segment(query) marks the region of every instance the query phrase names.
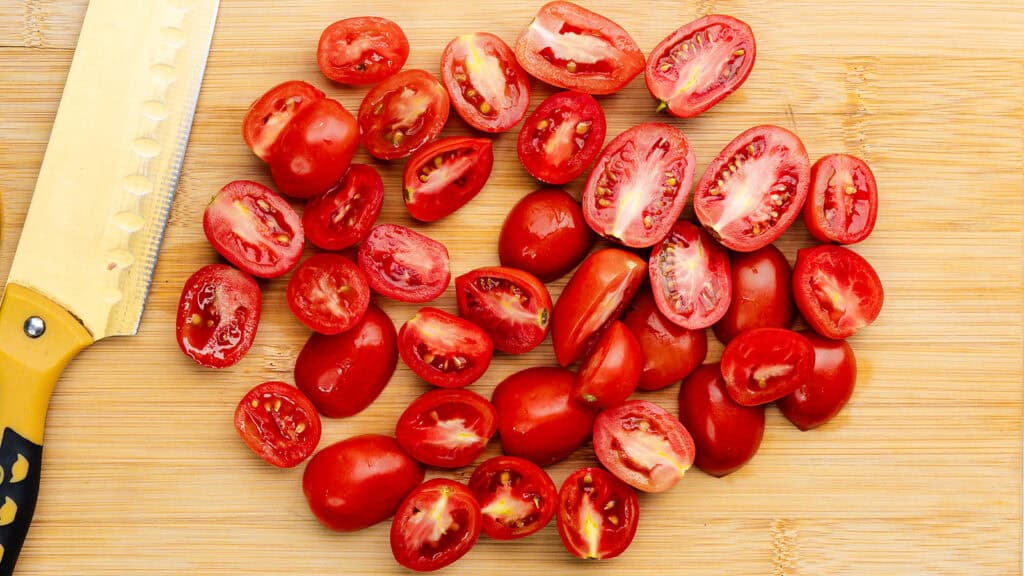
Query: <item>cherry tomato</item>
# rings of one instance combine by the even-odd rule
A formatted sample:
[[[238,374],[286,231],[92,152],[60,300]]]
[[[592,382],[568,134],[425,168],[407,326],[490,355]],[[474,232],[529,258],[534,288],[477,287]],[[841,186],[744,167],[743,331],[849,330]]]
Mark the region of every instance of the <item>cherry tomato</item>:
[[[809,430],[825,423],[832,419],[846,404],[852,395],[856,381],[856,360],[853,350],[846,341],[829,339],[809,331],[799,332],[812,344],[814,351],[814,362],[813,375],[802,383],[793,393],[780,399],[776,403],[783,415],[801,430]]]
[[[491,141],[485,138],[451,137],[438,140],[419,149],[406,164],[403,179],[405,205],[412,217],[423,222],[433,222],[453,213],[474,198],[485,185],[493,166],[493,153]]]
[[[451,280],[448,251],[444,245],[407,227],[391,224],[381,224],[374,227],[359,248],[358,257],[359,265],[366,274],[370,287],[377,293],[400,301],[419,303],[434,300],[446,290]]]
[[[308,83],[301,81],[287,81],[270,89],[251,105],[243,122],[243,137],[248,147],[264,162],[270,162],[274,150],[284,129],[297,114],[325,97],[323,92]]]
[[[878,208],[877,185],[872,171],[862,159],[844,154],[830,154],[819,159],[811,168],[810,194],[804,207],[804,221],[810,234],[822,242],[837,242],[843,244],[857,243],[867,238],[874,229]]]
[[[422,484],[406,497],[397,512],[391,526],[390,537],[391,548],[396,561],[404,567],[421,572],[437,570],[451,564],[466,554],[477,542],[481,529],[481,509],[469,489],[460,483],[442,478],[436,478]]]
[[[562,276],[582,261],[594,243],[595,237],[584,219],[579,203],[565,191],[551,188],[537,190],[523,197],[512,209],[507,216],[500,234],[499,245],[500,260],[503,266],[518,268],[534,275],[543,282],[550,282]]]
[[[626,326],[618,321],[614,321],[599,339],[594,351],[584,362],[576,378],[574,396],[577,400],[587,405],[602,408],[610,408],[626,400],[636,389],[642,368],[642,352],[636,339]]]
[[[487,444],[497,429],[497,414],[493,405],[485,398],[468,390],[435,389],[424,394],[412,402],[399,418],[396,428],[396,437],[400,445],[412,456],[424,464],[444,468],[457,468],[469,465],[482,454]]]
[[[553,304],[547,289],[537,278],[526,272],[512,268],[500,267],[488,267],[474,270],[455,279],[456,293],[460,314],[484,330],[491,338],[496,349],[512,354],[521,354],[534,349],[542,342],[548,333]]]
[[[659,102],[659,110],[666,109],[675,117],[691,118],[709,109],[740,87],[750,74],[755,61],[756,45],[753,33],[747,24],[731,16],[714,14],[705,16],[687,24],[672,33],[653,49],[646,65],[645,78],[649,91]]]
[[[308,198],[324,193],[338,182],[346,171],[357,149],[359,134],[355,118],[337,101],[323,98],[296,114],[279,135],[279,142],[270,160],[271,173],[275,183],[281,193],[297,198]]]
[[[292,468],[308,458],[314,451],[321,437],[321,421],[312,403],[296,388],[281,382],[266,382],[253,388],[240,400],[235,413],[235,427],[247,446],[267,463],[280,468]]]
[[[496,133],[505,131],[516,125],[526,114],[530,101],[530,87],[529,78],[516,59],[513,51],[501,38],[489,33],[475,33],[456,37],[446,47],[441,58],[441,77],[457,113],[472,127],[485,132]]]
[[[810,176],[808,156],[803,144],[795,134],[778,126],[764,125],[749,129],[735,138],[709,165],[697,185],[694,198],[694,209],[699,220],[717,240],[730,249],[741,252],[749,252],[770,244],[787,230],[800,213],[808,192]]]
[[[310,329],[323,334],[338,334],[354,327],[364,315],[369,305],[370,291],[365,274],[350,260],[337,254],[321,253],[309,258],[298,267],[289,282],[286,294],[289,307],[297,318]]]
[[[383,435],[370,434],[352,437],[323,449],[310,460],[303,475],[303,492],[314,515],[328,528],[339,531],[353,531],[363,529],[385,520],[394,514],[404,499],[424,479],[424,468],[403,451],[394,439]]]
[[[547,525],[554,515],[558,500],[555,484],[545,471],[535,464],[525,459],[512,456],[498,456],[481,463],[474,471],[468,484],[482,510],[482,531],[491,538],[499,540],[509,540],[523,538],[539,531]]]
[[[437,79],[427,71],[413,69],[403,71],[387,79],[371,89],[362,102],[358,115],[361,142],[370,154],[380,159],[391,160],[408,156],[433,139],[440,133],[448,118],[450,103],[448,93]]]
[[[635,491],[627,484],[600,468],[582,468],[572,473],[565,481],[560,489],[557,522],[559,533],[564,546],[572,554],[583,559],[609,559],[619,556],[631,543],[635,535],[639,520],[639,501]]]
[[[644,57],[635,41],[624,29],[609,19],[570,2],[554,1],[544,5],[531,23],[520,35],[516,44],[516,55],[519,62],[532,76],[555,86],[591,94],[611,94],[621,89],[644,69]]]
[[[766,404],[789,394],[811,378],[814,364],[814,349],[806,338],[791,330],[778,328],[757,328],[742,332],[727,345],[722,355],[721,369],[729,394],[737,403],[747,406]]]
[[[659,311],[650,290],[644,288],[633,302],[630,310],[623,321],[636,338],[639,345],[643,364],[638,386],[642,390],[656,390],[664,388],[684,378],[704,362],[707,355],[708,347],[706,331],[702,329],[690,330],[677,325],[672,322]]]
[[[714,332],[720,341],[727,344],[739,333],[746,330],[766,327],[789,328],[793,320],[794,308],[791,285],[792,268],[780,250],[770,244],[752,252],[730,254],[730,272],[732,288],[731,304],[721,319],[714,324]]]
[[[469,321],[433,307],[425,307],[404,324],[399,332],[399,352],[403,361],[416,374],[431,384],[445,388],[458,388],[466,386],[478,380],[490,365],[493,352],[493,343],[484,330]]]
[[[633,127],[619,135],[606,146],[589,176],[583,193],[582,206],[587,223],[599,234],[630,247],[647,247],[655,244],[665,237],[682,212],[692,185],[695,168],[695,155],[686,137],[681,131],[666,124],[645,123]]]
[[[202,366],[217,368],[224,368],[235,364],[241,360],[252,346],[259,322],[261,309],[261,293],[256,281],[243,272],[222,264],[212,264],[199,269],[185,282],[179,302],[176,323],[176,335],[179,346],[185,354]]]
[[[880,278],[869,262],[853,251],[842,247],[825,245],[799,251],[793,277],[793,289],[797,307],[808,324],[818,333],[829,338],[842,339],[850,337],[861,328],[870,324],[877,318],[883,305],[884,293]]]
[[[294,375],[296,384],[313,402],[322,415],[337,418],[351,416],[362,411],[376,399],[388,383],[395,370],[398,361],[397,334],[391,319],[377,306],[370,304],[363,318],[347,331],[336,335],[312,334],[299,354],[295,364]]]
[[[594,448],[599,460],[612,474],[633,487],[646,492],[664,492],[678,483],[693,463],[695,455],[694,442],[686,428],[668,411],[656,404],[645,400],[632,400],[601,412],[596,419],[594,429]]]
[[[553,94],[541,103],[526,120],[519,134],[517,142],[517,153],[522,166],[534,177],[549,184],[565,184],[580,176],[590,165],[601,150],[607,131],[605,115],[599,103],[590,95],[572,91]]]
[[[765,427],[765,406],[743,406],[735,402],[728,393],[718,363],[702,365],[681,384],[679,395],[679,418],[694,440],[696,451],[695,463],[703,471],[714,476],[721,477],[736,471],[743,466],[753,457],[760,445]]]
[[[720,320],[730,306],[732,293],[729,258],[725,249],[711,239],[706,231],[687,221],[680,221],[675,224],[662,242],[651,252],[649,269],[653,294],[659,310],[671,321],[682,327],[693,330],[705,328]]]
[[[493,391],[492,402],[498,411],[498,427],[503,450],[506,454],[525,458],[541,466],[547,466],[563,460],[584,443],[591,435],[595,413],[574,400],[572,396],[575,375],[570,371],[562,368],[532,367],[513,374],[501,382]]]
[[[562,366],[567,366],[588,353],[608,326],[619,316],[642,285],[647,266],[643,260],[634,254],[618,249],[610,248],[595,252],[584,261],[569,281],[555,305],[552,323],[552,334],[556,358]]]
[[[338,251],[353,246],[365,239],[380,213],[382,207],[384,190],[381,177],[371,165],[353,164],[338,183],[324,194],[311,198],[305,207],[302,222],[308,239],[315,245],[326,250]]]
[[[317,62],[323,74],[328,78],[339,83],[356,85],[377,83],[397,73],[405,63],[409,54],[409,42],[399,25],[388,19],[377,17],[354,17],[335,22],[322,31],[317,50]]]
[[[304,231],[299,217],[287,202],[262,184],[250,181],[233,181],[222,188],[207,207],[204,213],[203,226],[207,238],[217,251],[229,261],[243,271],[261,278],[273,278],[283,275],[293,268],[300,258],[304,243]]]

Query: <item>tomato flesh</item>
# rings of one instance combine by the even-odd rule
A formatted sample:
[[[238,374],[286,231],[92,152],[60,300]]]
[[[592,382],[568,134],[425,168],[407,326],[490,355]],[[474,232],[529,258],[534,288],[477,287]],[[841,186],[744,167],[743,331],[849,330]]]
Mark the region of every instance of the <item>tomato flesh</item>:
[[[636,338],[641,350],[642,368],[638,384],[639,390],[656,390],[661,389],[681,380],[702,364],[707,355],[708,345],[706,331],[702,329],[690,330],[677,325],[660,312],[649,289],[643,289],[634,301],[623,322],[632,332]]]
[[[746,330],[768,327],[789,328],[793,321],[794,309],[791,285],[792,279],[792,269],[785,256],[776,246],[770,244],[752,252],[730,254],[730,275],[732,283],[732,297],[730,306],[721,319],[714,324],[714,332],[720,341],[727,344],[740,333]]]
[[[609,559],[621,555],[631,543],[635,535],[639,520],[639,502],[636,492],[627,484],[600,468],[582,468],[572,473],[564,482],[559,493],[559,506],[557,512],[557,523],[560,536],[565,548],[576,557],[584,559]]]
[[[250,276],[227,265],[213,264],[199,269],[185,282],[179,302],[176,323],[176,333],[178,344],[184,353],[203,367],[224,368],[235,364],[241,360],[252,346],[260,318],[262,297],[258,285]]]
[[[485,132],[496,133],[508,130],[520,121],[526,114],[530,101],[530,89],[529,78],[516,59],[512,49],[499,37],[489,33],[475,33],[456,37],[446,47],[442,55],[441,66],[441,76],[456,112],[472,127]]]
[[[424,464],[444,468],[457,468],[471,464],[484,450],[497,429],[497,413],[492,404],[483,397],[468,390],[431,390],[413,401],[400,417],[396,426],[396,437],[400,445],[412,456]]]
[[[318,89],[304,81],[287,81],[270,89],[251,105],[243,122],[243,138],[250,149],[262,160],[269,163],[281,133],[294,117],[311,105],[325,98],[325,94]]]
[[[427,71],[413,69],[400,72],[372,88],[361,103],[358,115],[361,143],[373,157],[391,160],[408,156],[432,140],[440,133],[448,118],[450,105],[448,93],[439,81]]]
[[[382,207],[384,191],[382,178],[372,166],[359,164],[352,165],[340,181],[324,194],[314,197],[305,205],[302,221],[307,238],[315,245],[326,250],[339,251],[354,245],[365,239],[380,213]]]
[[[595,241],[594,235],[585,221],[579,203],[562,189],[541,189],[524,196],[512,209],[507,216],[501,231],[499,241],[499,257],[503,266],[517,268],[532,274],[544,282],[550,282],[564,275],[581,262]]]
[[[366,274],[370,286],[375,292],[400,301],[417,303],[428,302],[440,296],[447,288],[451,280],[449,253],[444,245],[407,227],[391,224],[381,224],[374,227],[359,248],[358,264]]]
[[[491,141],[486,138],[451,137],[438,140],[421,148],[408,162],[404,171],[403,184],[405,204],[413,218],[423,222],[433,222],[451,214],[473,199],[485,185],[493,166],[493,153]]]
[[[457,388],[467,386],[481,377],[490,364],[493,352],[493,343],[483,330],[471,322],[436,308],[425,307],[403,325],[399,333],[399,350],[402,360],[419,376],[431,384],[446,388]]]
[[[352,328],[364,315],[369,305],[370,290],[365,274],[350,260],[337,254],[321,253],[313,256],[302,263],[293,275],[287,287],[287,298],[290,309],[301,322],[316,332],[324,334],[337,334]]]
[[[409,54],[409,42],[402,29],[393,21],[378,17],[354,17],[335,22],[324,30],[319,41],[317,51],[317,62],[323,74],[328,78],[339,83],[356,85],[376,83],[397,73],[405,63]]]
[[[666,491],[678,483],[693,464],[695,453],[694,442],[686,428],[664,408],[645,400],[633,400],[618,405],[599,414],[595,422],[594,433],[594,445],[597,456],[603,465],[619,479],[640,490],[653,493]]]
[[[729,261],[727,251],[711,239],[707,232],[689,222],[681,221],[675,224],[662,243],[655,248],[650,257],[650,278],[655,301],[660,311],[671,321],[682,327],[693,330],[706,328],[721,319],[731,304],[731,281]]]
[[[396,514],[391,526],[390,541],[393,554],[398,563],[407,568],[418,571],[434,571],[449,565],[463,556],[475,545],[481,530],[481,509],[469,489],[457,482],[441,478],[436,478],[422,484],[406,497]]]
[[[826,245],[799,251],[793,277],[793,288],[797,307],[808,324],[818,333],[829,338],[842,339],[850,337],[860,329],[872,323],[880,313],[884,300],[884,289],[877,273],[867,260],[847,248]]]
[[[321,437],[321,421],[313,404],[296,388],[281,382],[266,382],[253,388],[240,400],[235,413],[235,426],[243,440],[252,451],[265,461],[277,467],[286,468],[295,467],[313,453]]]
[[[528,273],[511,268],[489,267],[475,270],[456,278],[455,285],[460,314],[482,328],[491,338],[496,349],[512,354],[521,354],[536,348],[546,336],[549,330],[553,305],[548,291],[540,281]]]
[[[857,243],[867,238],[874,229],[878,208],[877,185],[872,171],[862,159],[845,154],[833,154],[822,157],[811,168],[810,194],[804,208],[804,220],[810,233],[820,242],[837,242],[843,244]]]
[[[590,357],[585,360],[577,376],[574,391],[575,398],[586,405],[602,408],[609,408],[626,400],[636,390],[642,368],[642,353],[635,337],[623,323],[615,320],[601,337]]]
[[[517,153],[522,165],[534,177],[549,184],[565,184],[580,176],[590,165],[601,150],[607,131],[605,115],[599,103],[592,96],[577,92],[561,92],[552,95],[542,102],[526,120],[517,140]]]
[[[811,331],[802,331],[801,334],[810,342],[814,349],[814,366],[812,376],[803,382],[793,393],[778,400],[777,405],[784,416],[800,429],[805,431],[819,426],[831,420],[851,398],[856,382],[856,359],[852,348],[845,340],[835,340],[823,337]]]
[[[555,485],[546,472],[535,464],[525,459],[512,456],[498,456],[481,463],[474,471],[468,484],[481,508],[482,514],[482,531],[490,537],[499,540],[507,540],[523,538],[537,532],[546,526],[555,514],[558,498]]]
[[[721,368],[728,392],[737,403],[747,406],[766,404],[789,394],[811,378],[814,364],[814,350],[809,341],[798,333],[786,329],[774,328],[759,328],[742,332],[728,344],[722,355]]]

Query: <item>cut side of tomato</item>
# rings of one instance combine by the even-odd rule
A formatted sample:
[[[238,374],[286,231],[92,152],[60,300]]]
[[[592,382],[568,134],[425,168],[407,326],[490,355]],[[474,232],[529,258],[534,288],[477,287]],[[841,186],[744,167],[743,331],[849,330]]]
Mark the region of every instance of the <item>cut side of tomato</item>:
[[[491,538],[499,540],[509,540],[523,538],[537,532],[546,526],[554,516],[558,501],[556,486],[544,470],[528,460],[512,456],[498,456],[481,463],[474,471],[468,484],[482,510],[482,531]]]
[[[314,103],[324,99],[325,94],[312,85],[302,81],[287,81],[270,89],[251,105],[243,122],[243,138],[249,148],[264,162],[270,162],[273,151],[283,130],[297,114]]]
[[[488,442],[497,430],[497,413],[492,404],[482,396],[467,390],[431,390],[413,401],[400,417],[396,426],[396,437],[400,445],[414,458],[425,464],[442,468],[457,468],[469,465],[484,451]]]
[[[391,224],[381,224],[374,227],[359,248],[358,261],[368,280],[370,286],[374,291],[387,297],[406,302],[420,303],[434,300],[446,290],[451,280],[449,253],[444,245],[407,227]]]
[[[655,248],[650,257],[650,277],[654,298],[659,309],[670,321],[690,330],[702,329],[712,325],[723,317],[730,305],[732,289],[728,253],[703,230],[690,222],[680,221],[675,224],[662,243]]]
[[[402,29],[393,21],[378,17],[354,17],[335,22],[324,30],[318,43],[317,62],[323,74],[329,79],[339,83],[356,85],[377,83],[395,74],[404,66],[409,54],[409,42]]]
[[[413,69],[402,71],[373,87],[362,101],[358,115],[361,142],[370,154],[378,159],[391,160],[408,156],[432,140],[440,133],[448,119],[450,104],[449,96],[443,85],[431,74],[425,71]]]
[[[621,555],[631,543],[635,535],[639,520],[639,501],[636,493],[631,487],[603,469],[597,468],[582,468],[572,473],[564,482],[559,493],[559,506],[557,512],[557,523],[560,536],[565,548],[576,557],[584,559],[609,559]]]
[[[314,197],[306,204],[302,221],[307,238],[315,245],[326,250],[338,251],[355,245],[364,239],[379,216],[382,207],[384,190],[381,177],[371,165],[353,164],[339,183],[324,194]]]
[[[456,37],[446,47],[441,58],[441,76],[456,111],[469,125],[481,131],[493,133],[504,132],[517,124],[526,114],[530,101],[530,89],[529,78],[516,59],[513,51],[501,38],[489,33],[475,33]]]
[[[184,353],[203,367],[224,368],[235,364],[242,359],[251,347],[255,337],[260,318],[262,300],[259,286],[253,278],[243,272],[223,264],[212,264],[199,269],[185,282],[179,302],[176,321],[176,333],[178,344]]]
[[[832,154],[823,157],[816,162],[811,170],[810,194],[804,207],[804,220],[810,233],[820,242],[837,242],[843,244],[857,243],[867,238],[872,232],[876,222],[878,209],[877,186],[873,173],[866,163],[858,157],[842,154]]]
[[[591,164],[600,151],[606,136],[606,119],[600,104],[590,95],[578,92],[561,92],[553,95],[542,102],[527,119],[519,134],[517,142],[517,153],[522,165],[534,177],[549,184],[565,184],[580,176]]]
[[[252,451],[265,461],[279,468],[292,468],[305,460],[313,453],[321,438],[321,421],[313,404],[297,388],[281,382],[266,382],[255,387],[242,398],[235,412],[235,426],[243,440]]]
[[[808,324],[818,333],[829,338],[842,339],[850,337],[860,329],[872,323],[880,313],[884,299],[884,290],[877,273],[867,260],[851,250],[838,246],[820,246],[799,251],[793,277],[793,289],[797,307]]]
[[[420,572],[437,570],[451,564],[466,554],[477,542],[481,529],[481,509],[469,489],[457,482],[441,478],[435,478],[424,483],[410,493],[395,514],[390,533],[390,541],[393,554],[398,563],[407,568]]]
[[[645,400],[632,400],[601,412],[595,421],[594,436],[595,451],[602,464],[619,479],[640,490],[653,493],[666,491],[678,483],[693,464],[695,453],[694,442],[687,430],[673,415],[658,405]]]
[[[441,139],[425,146],[415,153],[406,166],[403,179],[405,205],[412,217],[423,222],[433,222],[451,214],[473,199],[482,189],[490,175],[493,165],[493,153],[491,140],[484,138],[451,137]]]
[[[522,354],[535,348],[543,341],[549,330],[553,305],[546,287],[535,277],[524,271],[503,267],[490,267],[474,270],[455,279],[458,306],[461,315],[482,328],[493,340],[496,349],[512,354]]]
[[[742,332],[728,344],[722,355],[721,368],[729,394],[738,403],[745,406],[766,404],[789,394],[811,378],[814,365],[814,350],[809,341],[799,334],[790,330],[777,328],[759,328]]]
[[[287,287],[287,298],[290,309],[301,322],[314,331],[323,334],[337,334],[352,328],[362,319],[369,305],[370,291],[365,275],[353,262],[338,254],[319,253],[304,261],[294,273]]]
[[[466,386],[478,380],[489,367],[493,353],[493,343],[483,330],[471,322],[436,308],[424,307],[399,330],[399,352],[402,359],[413,372],[431,384],[445,388],[458,388]]]

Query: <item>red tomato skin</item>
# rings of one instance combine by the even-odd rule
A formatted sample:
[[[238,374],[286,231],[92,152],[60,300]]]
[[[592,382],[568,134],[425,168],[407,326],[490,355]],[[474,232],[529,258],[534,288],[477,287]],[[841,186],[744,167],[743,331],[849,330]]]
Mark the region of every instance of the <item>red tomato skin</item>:
[[[243,122],[243,138],[250,149],[262,160],[269,163],[280,139],[280,134],[297,114],[312,104],[324,99],[324,93],[315,87],[303,81],[287,81],[270,89],[254,102],[250,107]]]
[[[541,468],[529,460],[513,456],[496,456],[485,461],[476,467],[469,481],[468,485],[482,508],[482,532],[494,540],[510,540],[524,538],[539,531],[549,524],[555,513],[558,500],[557,490],[550,476]],[[493,495],[494,477],[498,478],[497,484],[501,485],[501,476],[503,472],[516,475],[517,479],[521,481],[508,488],[510,492],[514,490],[520,501],[532,503],[539,508],[532,517],[533,521],[522,526],[514,525],[510,526],[491,515],[488,510],[489,498],[497,499],[502,497]]]
[[[411,216],[422,222],[434,222],[452,214],[470,201],[482,190],[493,168],[493,152],[491,140],[486,138],[450,137],[437,140],[420,148],[407,162],[403,177],[403,185],[405,204]],[[452,164],[464,164],[462,172],[451,174],[452,182],[442,175],[436,184],[433,175],[443,173],[449,167],[447,163],[439,167],[435,164],[436,159],[457,154]],[[466,184],[458,185],[463,179]],[[423,182],[424,177],[429,180]]]
[[[247,274],[224,264],[212,264],[199,269],[185,282],[179,302],[176,323],[176,336],[180,349],[202,367],[223,368],[237,364],[250,349],[255,337],[260,318],[262,299],[258,284]],[[226,316],[242,323],[239,328],[231,321],[227,327],[221,320]],[[193,342],[193,336],[199,338],[198,342]]]
[[[321,437],[322,427],[320,418],[315,408],[308,398],[295,388],[282,382],[271,381],[258,385],[251,390],[240,400],[235,413],[235,427],[242,439],[251,450],[267,463],[280,468],[293,468],[309,457],[316,448]],[[257,420],[268,414],[276,415],[273,428],[267,427],[268,433],[284,436],[286,431],[294,436],[286,438],[291,444],[285,453],[275,450],[263,433],[264,429]],[[294,413],[298,413],[303,429],[300,433],[296,425],[286,430],[281,426],[293,423],[291,416],[279,414],[282,400]],[[266,403],[270,398],[274,399],[275,404]],[[288,420],[279,424],[278,419]],[[255,438],[258,433],[262,438]]]
[[[641,290],[623,321],[636,338],[641,350],[642,366],[637,389],[649,391],[661,389],[681,380],[702,364],[706,358],[708,349],[708,341],[705,329],[691,330],[682,327],[672,322],[659,311],[649,288]]]
[[[607,132],[607,123],[603,110],[597,100],[587,94],[569,91],[556,93],[544,100],[529,116],[520,131],[517,141],[517,154],[521,164],[530,175],[544,183],[559,185],[569,183],[584,173],[601,151]]]
[[[442,244],[407,227],[393,224],[379,224],[373,228],[360,246],[357,257],[359,265],[366,275],[369,284],[373,291],[386,297],[405,302],[420,303],[431,301],[443,294],[451,282],[450,259],[447,248]],[[404,276],[411,268],[420,281],[417,285],[401,286],[392,278],[396,275]],[[405,255],[405,259],[394,258]]]
[[[822,425],[829,421],[847,404],[854,390],[857,370],[856,360],[852,347],[844,340],[835,340],[823,337],[809,330],[799,332],[809,340],[814,349],[814,364],[813,375],[802,383],[793,393],[778,400],[777,405],[784,416],[801,430],[805,431]]]
[[[792,295],[792,268],[780,250],[771,243],[760,249],[746,253],[733,253],[729,254],[732,285],[732,295],[731,304],[722,319],[713,325],[715,336],[727,345],[736,335],[746,330],[769,327],[778,328],[789,328],[793,323],[794,307]]]
[[[653,295],[658,308],[665,317],[679,326],[693,330],[703,329],[712,325],[721,319],[731,305],[732,291],[730,265],[727,251],[714,241],[705,230],[687,221],[679,221],[673,226],[668,235],[651,253],[649,271]],[[674,282],[666,278],[666,274],[692,274],[698,272],[710,277],[700,279],[701,292],[697,293],[682,293],[678,299],[674,298],[678,285],[688,286],[694,284],[687,282]],[[700,258],[699,268],[686,265]]]
[[[512,49],[498,36],[484,32],[455,37],[444,49],[441,60],[441,78],[450,97],[452,106],[462,119],[472,127],[483,132],[494,133],[504,132],[515,126],[525,116],[530,104],[530,78],[519,64]],[[472,97],[468,93],[472,88],[463,90],[457,78],[461,73],[458,69],[466,70],[468,82],[472,80],[472,74],[460,61],[465,63],[467,51],[473,50],[495,58],[505,78],[504,101],[500,103],[485,99],[477,89]],[[494,114],[484,114],[481,109],[485,103]]]
[[[524,196],[512,209],[506,217],[499,239],[499,255],[502,266],[521,269],[534,275],[543,282],[550,282],[560,278],[581,262],[594,244],[596,237],[586,223],[579,203],[562,189],[543,188]]]
[[[855,252],[840,246],[823,245],[799,250],[793,276],[793,292],[797,308],[809,326],[822,336],[838,340],[848,338],[864,327],[873,323],[880,313],[884,303],[884,289],[877,273],[867,260]],[[841,267],[844,288],[858,288],[863,292],[852,296],[858,298],[860,305],[853,311],[860,314],[843,323],[848,313],[845,308],[838,321],[832,318],[832,313],[823,308],[821,300],[833,300],[842,296],[829,291],[837,267]],[[859,276],[853,281],[848,277],[854,273]],[[820,285],[822,294],[816,296],[816,289]]]
[[[487,399],[471,391],[458,389],[436,389],[427,392],[413,401],[400,417],[396,425],[396,438],[399,443],[412,457],[426,465],[442,468],[458,468],[470,465],[485,449],[489,440],[497,432],[497,416],[496,409]],[[482,439],[477,446],[460,446],[447,452],[438,451],[418,429],[418,422],[423,414],[431,414],[435,419],[441,408],[449,404],[464,406],[478,418],[480,431],[473,430]],[[457,414],[450,417],[457,418]]]
[[[808,340],[792,330],[777,328],[758,328],[742,332],[726,346],[721,359],[721,371],[726,383],[727,391],[736,402],[745,406],[766,404],[789,394],[812,377],[815,356],[813,348]],[[785,374],[774,373],[773,368],[781,364],[792,368]]]
[[[378,17],[353,17],[335,22],[327,27],[320,36],[317,51],[318,66],[325,77],[335,82],[351,85],[363,85],[377,83],[397,73],[404,65],[408,57],[410,48],[408,40],[400,26],[391,20]],[[339,61],[332,57],[332,49],[337,43],[340,36],[371,43],[373,55],[360,62]]]
[[[445,388],[459,388],[467,386],[478,380],[486,371],[490,364],[493,353],[493,343],[484,330],[467,320],[433,307],[424,307],[419,310],[416,315],[404,324],[399,332],[399,354],[404,363],[418,376],[433,385]],[[444,352],[460,355],[469,365],[467,369],[458,368],[453,372],[438,368],[426,359],[426,354],[440,356]],[[446,342],[446,350],[428,350],[422,357],[416,348],[422,344],[426,345],[425,337],[435,340],[442,337],[441,332],[454,333],[461,340],[453,346]]]
[[[622,403],[636,390],[642,368],[642,352],[636,338],[622,322],[614,321],[601,337],[594,351],[584,362],[576,378],[574,389],[574,397],[583,404],[597,408],[607,409]]]
[[[571,474],[564,482],[559,492],[559,505],[557,513],[557,523],[559,534],[565,548],[576,557],[583,559],[596,559],[601,560],[614,558],[622,554],[628,547],[635,536],[640,514],[639,500],[635,491],[628,485],[601,468],[592,467],[579,469]],[[605,518],[601,517],[602,538],[596,550],[590,550],[587,541],[580,536],[575,520],[578,511],[572,509],[577,497],[581,481],[593,487],[594,492],[600,491],[600,496],[607,492],[612,495],[604,500],[616,502],[609,509],[609,515],[614,514],[617,522],[606,524]],[[610,544],[604,536],[610,531],[613,538]],[[598,514],[605,512],[604,507],[598,502]],[[586,477],[592,478],[589,483],[584,482]],[[607,546],[602,550],[601,545]]]
[[[853,244],[865,240],[873,231],[877,218],[878,208],[877,185],[874,175],[869,166],[861,158],[843,154],[830,154],[819,159],[811,168],[810,192],[804,207],[803,216],[807,229],[814,238],[823,243],[836,242],[842,244]],[[836,192],[846,195],[841,200],[848,201],[853,197],[854,205],[845,204],[836,208],[834,199],[829,196],[830,185],[836,177],[843,180],[834,183],[836,187],[843,186]],[[845,226],[835,220],[845,216],[852,221]],[[850,192],[851,186],[855,192]]]
[[[553,305],[547,288],[535,277],[524,271],[506,267],[486,267],[474,270],[456,278],[455,284],[458,307],[461,315],[483,329],[493,341],[496,349],[511,354],[523,354],[538,347],[549,332]],[[530,323],[509,321],[507,317],[503,318],[489,315],[486,310],[474,309],[474,300],[485,298],[481,284],[500,282],[514,286],[520,301],[500,308],[504,310],[512,310],[509,314],[532,312]],[[528,305],[536,306],[536,311],[529,310]]]
[[[272,177],[280,192],[291,197],[305,199],[324,193],[338,182],[346,171],[357,149],[359,133],[355,118],[337,101],[326,98],[311,105],[297,114],[280,134],[279,143],[270,161]]]
[[[384,191],[382,178],[371,165],[352,164],[339,182],[325,193],[311,198],[305,206],[302,221],[306,236],[311,243],[325,250],[338,251],[351,247],[364,240],[379,216],[382,207]]]
[[[397,562],[406,568],[419,572],[435,571],[451,564],[466,554],[477,542],[481,529],[481,509],[471,492],[463,484],[444,478],[434,478],[420,485],[406,497],[395,516],[390,529],[390,542],[393,555]],[[464,508],[465,516],[462,523],[456,522],[459,528],[452,528],[458,533],[453,541],[449,541],[448,546],[443,548],[431,546],[430,556],[423,556],[420,550],[410,550],[408,540],[411,531],[405,524],[410,518],[430,506],[418,505],[418,500],[433,491],[443,491],[446,495],[445,500],[449,507],[461,504]],[[446,533],[442,538],[441,543],[446,541]]]
[[[341,333],[350,329],[358,323],[368,309],[370,297],[370,289],[366,276],[356,264],[341,255],[329,253],[318,253],[305,260],[296,270],[289,281],[286,292],[287,302],[294,315],[305,325],[313,331],[328,335]],[[323,304],[320,296],[325,296],[321,291],[327,289],[324,278],[329,275],[334,282],[332,287],[340,289],[341,297],[349,303],[344,311],[339,315],[331,304]]]
[[[450,99],[443,85],[431,74],[423,70],[410,69],[404,70],[373,87],[364,98],[358,112],[360,141],[369,153],[376,158],[384,160],[393,160],[406,157],[434,139],[442,130],[447,121],[450,107]],[[413,131],[411,135],[402,129],[403,136],[395,138],[381,132],[375,117],[391,111],[390,106],[396,102],[398,107],[423,105],[421,114],[408,125],[402,124]],[[419,103],[393,99],[400,98],[407,88],[415,88],[415,93],[410,98],[423,97],[424,101]],[[399,127],[390,132],[395,135]],[[380,115],[375,112],[382,109]]]

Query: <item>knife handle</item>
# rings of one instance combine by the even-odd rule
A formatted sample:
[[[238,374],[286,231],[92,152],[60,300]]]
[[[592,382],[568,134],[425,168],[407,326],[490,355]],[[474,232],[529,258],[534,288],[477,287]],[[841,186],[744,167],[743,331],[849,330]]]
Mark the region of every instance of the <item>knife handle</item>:
[[[82,349],[93,342],[93,338],[80,322],[63,308],[35,291],[18,285],[10,284],[0,305],[0,557],[0,576],[11,576],[34,512],[39,486],[45,416],[54,386],[67,363]]]

